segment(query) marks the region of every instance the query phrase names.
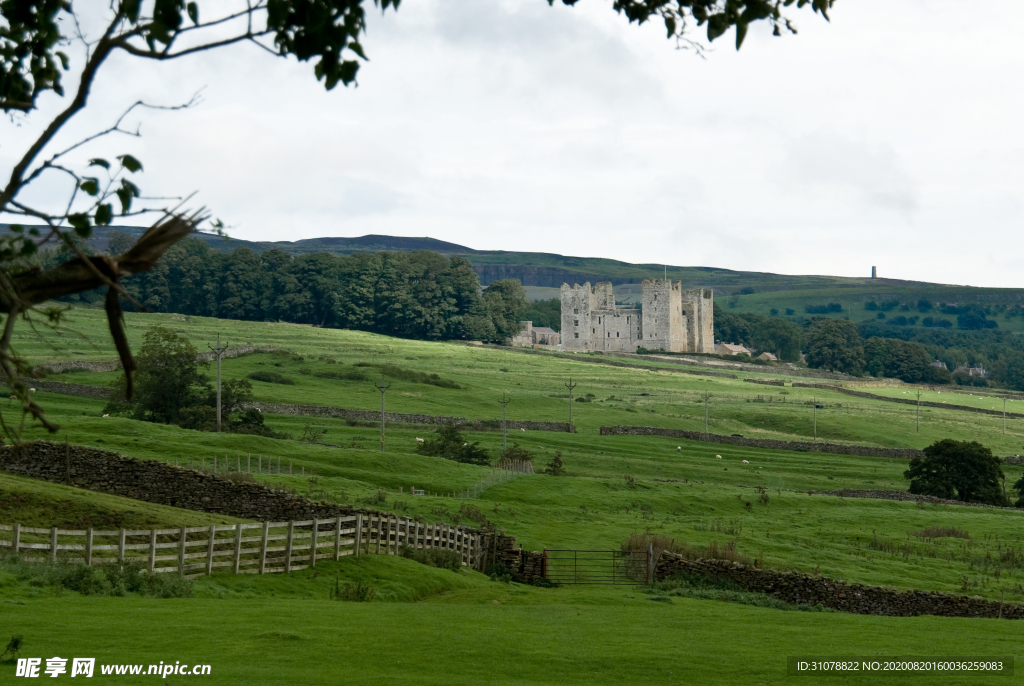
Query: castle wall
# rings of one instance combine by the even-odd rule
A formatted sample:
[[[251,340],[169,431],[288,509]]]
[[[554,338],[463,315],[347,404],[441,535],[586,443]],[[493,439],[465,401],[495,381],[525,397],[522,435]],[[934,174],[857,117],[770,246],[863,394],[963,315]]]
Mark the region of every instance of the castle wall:
[[[640,310],[631,308],[604,309],[593,311],[591,315],[592,323],[593,349],[605,351],[627,351],[634,352],[641,342],[642,326]]]

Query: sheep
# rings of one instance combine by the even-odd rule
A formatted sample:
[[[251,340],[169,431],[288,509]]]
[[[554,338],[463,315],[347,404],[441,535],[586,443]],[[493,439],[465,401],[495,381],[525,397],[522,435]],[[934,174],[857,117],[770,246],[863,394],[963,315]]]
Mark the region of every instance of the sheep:
[[[103,414],[102,417],[105,418],[109,417],[109,414]]]
[[[719,460],[723,459],[721,455],[716,455],[716,459],[720,459]]]
[[[743,461],[742,459],[742,463],[745,464],[749,464],[749,461],[744,459]]]
[[[424,439],[417,437],[416,436],[415,441],[419,443],[423,443],[425,442]]]
[[[677,446],[677,450],[681,450],[681,446]]]

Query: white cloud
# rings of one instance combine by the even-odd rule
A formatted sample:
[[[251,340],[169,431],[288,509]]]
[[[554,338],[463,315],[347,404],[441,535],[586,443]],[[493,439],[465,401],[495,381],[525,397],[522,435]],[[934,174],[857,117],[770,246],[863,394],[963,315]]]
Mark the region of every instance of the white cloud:
[[[403,3],[399,12],[372,13],[359,87],[324,92],[308,63],[278,59],[247,46],[172,64],[153,64],[118,58],[94,90],[94,113],[68,131],[69,138],[107,123],[138,96],[163,103],[181,102],[205,84],[205,102],[193,111],[142,114],[144,138],[110,141],[101,153],[137,153],[147,166],[140,183],[146,192],[192,192],[242,238],[274,240],[371,233],[434,237],[479,248],[539,251],[776,272],[865,275],[874,263],[888,276],[979,285],[1019,286],[1022,263],[1019,228],[1024,190],[1024,132],[1017,122],[1024,105],[1019,79],[1024,47],[1013,31],[1024,17],[1024,5],[1008,0],[972,5],[969,13],[953,0],[870,0],[837,4],[829,24],[808,11],[795,11],[801,33],[781,39],[755,29],[737,54],[728,35],[702,60],[673,48],[660,26],[632,27],[600,0],[551,7],[543,0],[421,0]],[[0,135],[0,165],[6,165],[37,125],[33,122]]]

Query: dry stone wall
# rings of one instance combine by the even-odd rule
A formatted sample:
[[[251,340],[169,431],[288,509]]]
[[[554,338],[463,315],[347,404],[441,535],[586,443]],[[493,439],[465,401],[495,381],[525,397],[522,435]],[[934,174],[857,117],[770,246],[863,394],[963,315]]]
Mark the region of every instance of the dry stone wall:
[[[749,438],[654,427],[632,426],[601,426],[600,435],[637,435],[662,436],[714,443],[766,449],[856,455],[863,456],[908,459],[925,457],[923,451],[912,449],[885,448],[866,446],[789,441],[770,439]]]
[[[236,483],[227,479],[153,460],[141,460],[94,448],[39,441],[18,446],[0,446],[0,470],[48,481],[164,505],[249,519],[277,521],[302,520],[315,517],[327,518],[350,514],[358,511],[350,506],[314,501],[252,483]]]
[[[660,580],[682,573],[697,573],[716,578],[728,578],[747,591],[764,593],[789,603],[817,605],[857,614],[909,617],[923,615],[1017,619],[1024,619],[1024,606],[965,596],[926,591],[901,591],[883,587],[869,586],[800,573],[765,570],[723,560],[686,560],[682,556],[664,552],[655,567],[655,577]]]

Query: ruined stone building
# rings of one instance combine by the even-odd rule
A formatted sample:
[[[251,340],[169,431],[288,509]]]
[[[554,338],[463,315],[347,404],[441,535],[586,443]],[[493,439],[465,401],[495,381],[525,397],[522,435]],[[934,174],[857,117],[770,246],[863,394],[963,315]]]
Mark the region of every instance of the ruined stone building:
[[[701,288],[683,290],[681,282],[656,279],[642,281],[642,308],[616,306],[611,282],[570,286],[564,282],[561,288],[561,341],[563,349],[587,351],[636,351],[637,347],[674,352],[714,353],[713,324],[713,294],[711,289]]]

